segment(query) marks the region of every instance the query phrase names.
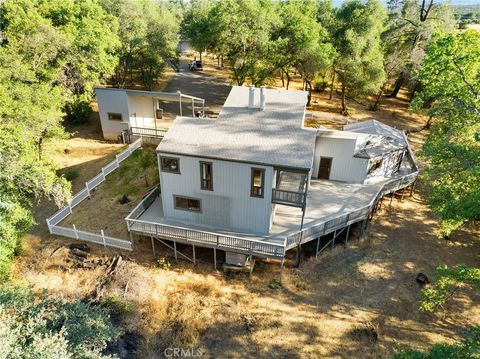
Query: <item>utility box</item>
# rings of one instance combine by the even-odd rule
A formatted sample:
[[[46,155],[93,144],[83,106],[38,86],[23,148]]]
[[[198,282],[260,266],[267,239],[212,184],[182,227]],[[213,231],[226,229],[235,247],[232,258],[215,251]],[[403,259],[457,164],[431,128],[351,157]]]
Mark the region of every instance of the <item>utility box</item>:
[[[230,252],[226,252],[226,264],[230,265],[241,266],[245,266],[246,262],[247,256],[243,254],[241,254]]]

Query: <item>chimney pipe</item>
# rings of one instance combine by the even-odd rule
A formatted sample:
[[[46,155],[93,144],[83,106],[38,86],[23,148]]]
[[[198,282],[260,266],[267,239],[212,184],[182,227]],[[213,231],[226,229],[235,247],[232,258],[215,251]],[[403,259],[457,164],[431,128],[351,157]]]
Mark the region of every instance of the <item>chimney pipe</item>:
[[[265,92],[265,86],[261,86],[260,89],[260,109],[263,111],[265,108],[266,101]]]
[[[254,99],[255,87],[252,85],[250,85],[249,88],[248,108],[251,109],[255,108],[254,107]]]

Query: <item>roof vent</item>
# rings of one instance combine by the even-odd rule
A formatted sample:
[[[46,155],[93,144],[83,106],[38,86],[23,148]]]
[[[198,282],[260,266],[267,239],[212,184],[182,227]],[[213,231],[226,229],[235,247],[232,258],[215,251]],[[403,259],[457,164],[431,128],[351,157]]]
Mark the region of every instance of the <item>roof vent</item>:
[[[261,86],[260,89],[260,109],[263,111],[265,108],[266,101],[265,94],[265,86]]]
[[[254,107],[254,97],[255,89],[253,85],[250,85],[249,88],[248,108],[251,109],[255,108]]]

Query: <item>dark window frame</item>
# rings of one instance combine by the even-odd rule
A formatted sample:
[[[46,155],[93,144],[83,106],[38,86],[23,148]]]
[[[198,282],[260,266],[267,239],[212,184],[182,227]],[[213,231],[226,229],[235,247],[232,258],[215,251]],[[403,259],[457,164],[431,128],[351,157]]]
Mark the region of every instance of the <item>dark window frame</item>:
[[[177,157],[164,156],[160,156],[160,165],[162,172],[166,172],[176,174],[181,174],[180,169],[180,159]],[[177,169],[175,170],[173,170],[165,166],[163,161],[164,159],[173,160],[177,161]]]
[[[200,188],[203,190],[208,190],[213,191],[213,162],[203,161],[199,161],[200,165]],[[210,180],[206,179],[204,179],[204,165],[206,165],[210,166]]]
[[[123,122],[123,114],[121,113],[107,112],[108,118],[111,121],[116,121]],[[120,118],[121,119],[117,119],[111,118],[115,116],[119,116]]]
[[[179,210],[181,210],[196,213],[201,213],[202,211],[202,203],[201,199],[197,198],[195,198],[179,195],[173,195],[174,207],[174,209]],[[177,206],[177,199],[182,199],[187,200],[187,205],[188,206],[184,207]],[[191,209],[192,206],[189,205],[189,201],[197,201],[198,203],[198,209]]]
[[[252,167],[251,170],[251,177],[250,196],[256,198],[264,198],[265,190],[265,170],[264,168],[260,168]],[[261,175],[261,186],[259,187],[254,185],[254,181],[255,173],[256,171],[260,171]]]

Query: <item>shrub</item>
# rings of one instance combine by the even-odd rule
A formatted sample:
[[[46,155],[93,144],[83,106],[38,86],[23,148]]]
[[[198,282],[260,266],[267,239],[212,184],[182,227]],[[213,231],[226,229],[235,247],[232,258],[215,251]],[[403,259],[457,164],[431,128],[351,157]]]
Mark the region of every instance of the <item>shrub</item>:
[[[77,97],[74,99],[65,106],[65,110],[66,114],[65,119],[68,123],[75,124],[83,124],[88,122],[94,110],[91,109],[89,101],[81,97]]]
[[[171,264],[169,260],[164,257],[163,257],[158,260],[157,261],[157,267],[162,269],[165,270],[170,270],[171,266]]]
[[[470,329],[464,337],[463,339],[454,344],[439,343],[435,345],[427,352],[411,349],[404,349],[399,351],[394,357],[396,359],[452,359],[478,359],[480,356],[480,327],[477,326]]]
[[[79,176],[79,170],[76,168],[68,168],[64,171],[63,175],[67,181],[71,182]]]
[[[113,358],[103,354],[109,342],[117,338],[121,334],[118,328],[114,326],[108,315],[99,309],[79,301],[71,303],[49,300],[43,296],[36,298],[28,288],[5,286],[0,288],[0,344],[0,358]]]

